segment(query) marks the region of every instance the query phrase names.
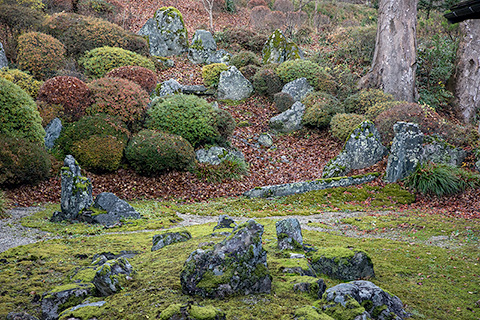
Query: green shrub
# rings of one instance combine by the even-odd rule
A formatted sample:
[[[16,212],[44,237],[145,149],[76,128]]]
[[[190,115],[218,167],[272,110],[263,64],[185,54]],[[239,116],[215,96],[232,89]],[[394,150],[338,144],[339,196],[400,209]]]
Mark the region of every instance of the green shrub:
[[[335,114],[345,112],[341,104],[337,99],[330,95],[326,93],[317,91],[309,94],[304,98],[303,102],[305,106],[305,112],[303,116],[302,121],[305,125],[320,128],[325,128],[329,126],[332,118]]]
[[[4,26],[15,36],[23,32],[28,31],[34,31],[39,30],[45,17],[43,13],[39,10],[23,6],[15,5],[0,4],[0,24]]]
[[[267,66],[262,68],[257,72],[253,78],[253,86],[256,92],[261,95],[264,95],[271,98],[276,93],[280,92],[282,89],[284,84],[278,75],[275,71],[275,66]]]
[[[133,168],[141,174],[149,176],[158,175],[170,170],[184,170],[191,166],[195,160],[195,153],[193,148],[189,142],[180,136],[152,130],[142,130],[131,139],[125,150],[125,157]]]
[[[96,48],[87,52],[79,61],[79,64],[84,68],[87,75],[96,78],[101,78],[108,72],[116,68],[124,66],[140,66],[155,71],[155,65],[151,60],[137,53],[120,48],[104,46],[100,48]]]
[[[45,32],[57,38],[65,45],[68,55],[77,58],[81,57],[85,52],[101,47],[116,47],[135,52],[139,54],[148,55],[149,50],[146,40],[142,37],[126,30],[119,26],[102,19],[70,13],[62,12],[53,15],[46,19],[43,25]]]
[[[60,69],[65,63],[65,48],[60,41],[49,35],[37,32],[30,32],[22,35],[18,38],[17,55],[17,62],[21,69],[28,71],[37,79],[43,80],[54,75],[57,69]]]
[[[332,117],[330,124],[330,130],[333,136],[337,138],[342,141],[346,141],[352,131],[359,125],[367,119],[362,115],[354,114],[338,113]]]
[[[92,97],[93,103],[86,111],[87,114],[92,115],[99,113],[105,113],[119,117],[124,122],[125,122],[131,131],[137,130],[140,126],[144,119],[145,113],[148,107],[149,97],[147,93],[137,84],[126,79],[105,77],[100,79],[95,80],[88,84]]]
[[[230,68],[226,65],[222,63],[216,63],[212,64],[206,65],[202,67],[202,77],[204,81],[205,85],[209,86],[210,87],[217,87],[219,82],[220,74],[220,73],[229,69]]]
[[[10,187],[25,184],[33,184],[46,179],[49,175],[51,164],[49,156],[43,144],[39,143],[33,143],[23,138],[18,138],[10,137],[6,135],[0,134],[0,186]]]
[[[79,8],[78,13],[82,14],[82,15],[91,17],[95,17],[107,20],[114,23],[116,17],[118,17],[123,9],[124,9],[118,2],[114,1],[108,2],[104,0],[81,0],[77,3]]]
[[[42,82],[35,79],[29,74],[17,69],[2,68],[0,71],[0,77],[16,84],[22,89],[28,93],[33,99],[36,99],[38,95],[38,92],[42,84]]]
[[[36,100],[37,108],[37,109],[42,119],[42,126],[45,127],[54,119],[58,117],[60,119],[64,118],[63,114],[63,110],[64,110],[63,106],[59,104],[50,104],[43,101]]]
[[[0,219],[3,218],[7,217],[7,215],[6,213],[9,201],[4,192],[0,190]]]
[[[33,142],[43,142],[45,132],[41,124],[42,120],[36,107],[35,103],[29,95],[18,86],[0,77],[0,133],[14,137],[24,138]]]
[[[388,110],[395,106],[400,104],[407,103],[406,101],[388,101],[384,102],[380,102],[368,107],[365,113],[365,116],[368,120],[375,121],[376,117],[384,111]]]
[[[220,136],[220,137],[215,140],[220,144],[222,144],[226,142],[228,138],[232,135],[236,127],[236,121],[228,111],[218,108],[214,108],[215,122],[215,126]]]
[[[216,41],[224,47],[235,46],[239,46],[246,50],[251,51],[255,53],[261,53],[264,45],[267,40],[269,35],[256,33],[256,32],[247,28],[243,27],[227,27],[221,32],[216,32],[215,35]]]
[[[248,175],[249,170],[246,162],[236,158],[222,161],[220,164],[216,165],[205,163],[197,163],[192,171],[199,179],[207,181],[209,183],[219,183],[224,181],[233,179],[238,180],[242,179],[244,176]]]
[[[312,85],[315,89],[315,90],[328,92],[329,93],[334,93],[336,89],[333,81],[330,75],[323,70],[319,65],[309,60],[302,60],[298,59],[296,60],[290,60],[282,63],[276,68],[276,72],[284,83],[287,83],[300,78],[305,77],[311,86]]]
[[[352,113],[363,114],[367,111],[367,109],[378,103],[381,103],[394,100],[393,95],[384,93],[382,90],[377,89],[373,89],[369,90],[365,89],[345,99],[344,104],[346,112]]]
[[[232,131],[232,124],[233,120],[228,112],[217,111],[205,100],[193,95],[189,95],[177,94],[179,95],[170,96],[153,104],[148,111],[147,128],[163,131],[181,136],[195,146],[205,143],[214,143],[222,140],[226,140],[226,135],[230,135]]]
[[[156,74],[152,70],[139,66],[124,66],[111,70],[104,76],[109,77],[114,77],[126,79],[134,82],[140,85],[146,92],[150,94],[155,88],[158,82]]]
[[[95,172],[102,172],[115,171],[119,168],[126,144],[122,139],[109,135],[102,134],[100,135],[94,135],[86,139],[84,139],[74,142],[72,146],[72,154],[82,167]]]
[[[436,164],[428,162],[418,166],[416,170],[409,176],[404,179],[405,184],[407,187],[423,194],[432,194],[440,196],[463,192],[466,188],[471,188],[480,186],[480,175],[471,172],[463,168],[460,168],[444,164]]]
[[[248,65],[255,65],[259,66],[260,64],[259,58],[252,52],[250,51],[241,51],[241,52],[234,55],[232,57],[229,62],[231,66],[232,65],[236,67],[239,69]]]
[[[288,93],[284,92],[279,92],[273,95],[274,105],[278,112],[283,112],[291,108],[292,106],[295,102],[294,98]]]

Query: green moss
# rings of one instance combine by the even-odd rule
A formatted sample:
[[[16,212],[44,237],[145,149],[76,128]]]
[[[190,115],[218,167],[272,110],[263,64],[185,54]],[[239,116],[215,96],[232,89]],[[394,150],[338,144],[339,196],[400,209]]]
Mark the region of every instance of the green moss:
[[[204,306],[206,307],[200,306],[196,306],[194,305],[190,307],[189,311],[189,315],[195,319],[202,320],[215,320],[217,315],[222,314],[217,309],[212,306]]]
[[[75,310],[73,311],[65,311],[60,315],[59,320],[64,320],[73,318],[82,319],[93,319],[103,312],[103,307],[90,306],[86,306]]]
[[[316,308],[312,306],[307,306],[299,308],[295,311],[295,319],[302,320],[334,320],[334,319],[320,311]]]
[[[95,276],[96,272],[96,268],[94,267],[88,267],[75,272],[75,273],[72,277],[72,281],[76,282],[76,283],[80,282],[81,283],[91,283],[93,280]]]
[[[335,259],[335,262],[338,263],[342,261],[345,261],[345,263],[355,255],[355,251],[342,247],[332,247],[328,248],[320,249],[312,255],[312,262],[316,262],[321,258],[331,259]]]
[[[327,302],[325,300],[321,300],[314,305],[324,311],[328,315],[333,318],[337,320],[354,320],[358,316],[362,315],[366,311],[364,307],[362,307],[355,299],[351,298],[346,301],[345,307],[344,305]]]
[[[179,313],[182,306],[182,304],[171,304],[165,309],[161,312],[160,317],[159,315],[160,320],[167,320],[171,318],[173,316]]]

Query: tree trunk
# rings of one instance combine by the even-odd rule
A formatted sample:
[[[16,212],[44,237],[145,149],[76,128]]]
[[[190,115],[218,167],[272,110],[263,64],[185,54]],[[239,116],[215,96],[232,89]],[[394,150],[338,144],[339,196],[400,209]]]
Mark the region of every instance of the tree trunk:
[[[417,45],[416,36],[417,4],[418,0],[380,0],[377,33],[375,51],[371,69],[361,80],[359,84],[360,88],[377,88],[393,95],[396,99],[411,102],[417,101],[417,92],[415,84],[416,64],[416,55]]]
[[[473,122],[476,110],[480,110],[480,20],[475,19],[465,21],[460,24],[462,35],[457,53],[457,61],[454,79],[455,77],[454,92],[455,99],[454,104],[457,117],[466,123]]]

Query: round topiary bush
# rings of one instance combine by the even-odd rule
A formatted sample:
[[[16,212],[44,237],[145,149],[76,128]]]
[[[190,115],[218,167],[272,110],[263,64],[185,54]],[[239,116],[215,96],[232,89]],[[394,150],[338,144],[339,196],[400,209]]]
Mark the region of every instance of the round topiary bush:
[[[141,174],[149,176],[158,175],[170,170],[185,170],[195,162],[195,153],[193,148],[189,142],[180,136],[152,130],[143,130],[132,137],[125,150],[125,157],[133,168]]]
[[[42,84],[42,81],[37,81],[34,77],[29,74],[17,69],[2,68],[0,71],[0,77],[7,80],[12,82],[28,93],[33,99],[36,99],[38,95],[38,92]]]
[[[294,98],[289,94],[285,92],[279,92],[273,95],[273,96],[275,107],[279,112],[283,112],[291,108],[292,106],[295,102]]]
[[[153,104],[148,111],[147,128],[163,131],[182,136],[194,146],[197,146],[203,143],[212,143],[227,139],[225,135],[222,137],[221,132],[226,135],[231,133],[231,126],[226,124],[233,122],[230,114],[226,112],[216,111],[209,102],[203,99],[193,95],[189,95],[177,94],[179,95],[170,96]]]
[[[333,136],[337,138],[342,141],[345,141],[349,136],[352,131],[359,125],[367,119],[362,115],[354,114],[338,113],[332,117],[330,124],[330,130]]]
[[[276,68],[276,72],[284,83],[287,83],[300,78],[305,77],[309,83],[311,85],[318,91],[322,91],[330,93],[335,93],[335,84],[332,79],[330,75],[326,72],[317,64],[309,60],[304,60],[298,59],[296,60],[292,60],[286,61],[281,64]]]
[[[38,30],[41,26],[44,19],[44,13],[37,9],[28,7],[21,5],[16,5],[0,4],[0,23],[8,29],[14,36],[15,39],[18,34],[27,31]]]
[[[56,70],[61,68],[65,63],[65,48],[60,41],[49,35],[37,32],[30,32],[22,35],[18,38],[17,55],[17,62],[21,69],[28,71],[37,79],[43,80],[54,75]]]
[[[220,136],[216,141],[221,144],[227,141],[227,140],[233,133],[236,127],[236,121],[228,111],[218,108],[214,108],[215,118],[215,126]]]
[[[242,51],[238,53],[234,55],[233,55],[229,62],[229,64],[234,66],[238,69],[239,69],[248,65],[255,65],[259,66],[260,64],[259,58],[252,52],[250,51]]]
[[[13,137],[24,138],[33,142],[43,142],[45,134],[45,132],[41,124],[42,120],[40,116],[34,101],[29,95],[18,86],[13,83],[2,78],[0,78],[0,133]]]
[[[222,63],[216,63],[212,64],[206,65],[202,67],[202,77],[206,86],[213,87],[217,87],[219,82],[221,72],[228,70],[228,66]]]
[[[261,67],[259,67],[255,65],[248,65],[239,69],[239,70],[245,78],[251,82],[253,81],[253,78],[260,68]]]
[[[87,85],[87,84],[75,77],[67,76],[60,76],[49,79],[45,82],[40,89],[38,99],[39,100],[51,105],[60,105],[63,107],[62,114],[62,119],[68,122],[76,121],[84,116],[86,108],[88,108],[92,103],[90,90]]]
[[[407,103],[406,101],[388,101],[384,102],[380,102],[368,107],[365,113],[365,116],[368,120],[375,121],[376,117],[384,111],[388,110],[393,107],[400,104]]]
[[[60,119],[64,118],[63,113],[63,106],[59,104],[50,104],[43,101],[36,100],[37,108],[37,109],[42,119],[42,126],[45,127],[54,119],[58,117]]]
[[[120,48],[104,46],[104,47],[94,49],[89,51],[79,60],[79,64],[85,69],[86,75],[95,78],[100,78],[113,69],[124,66],[140,66],[155,71],[155,65],[151,60],[141,55],[131,51]]]
[[[339,101],[331,95],[326,93],[317,91],[309,94],[304,98],[303,102],[305,106],[305,112],[302,119],[303,123],[308,126],[320,128],[324,128],[329,126],[332,118],[335,114],[344,112],[344,109]]]
[[[23,184],[31,184],[39,182],[46,179],[49,175],[51,164],[49,156],[43,144],[39,143],[35,143],[23,138],[10,137],[0,133],[0,186],[4,186],[8,187],[17,186]]]
[[[276,68],[264,67],[257,72],[253,78],[253,86],[255,90],[258,94],[263,95],[270,97],[273,97],[274,94],[280,92],[282,89],[284,84],[278,75],[275,71]]]
[[[346,98],[344,102],[345,110],[350,113],[364,114],[369,108],[378,103],[382,103],[395,100],[391,94],[384,93],[382,90],[376,89],[364,89],[357,93]]]
[[[101,134],[103,135],[94,135],[86,139],[79,140],[74,142],[71,149],[72,150],[72,154],[82,167],[95,172],[104,172],[115,171],[119,168],[125,147],[127,143],[122,139],[120,139],[115,136],[107,135]]]
[[[126,79],[134,82],[141,86],[146,92],[150,94],[155,88],[157,84],[158,80],[156,74],[152,70],[139,66],[124,66],[112,70],[107,73],[104,77],[114,77]]]
[[[148,107],[149,97],[147,93],[137,84],[131,81],[125,79],[105,77],[100,79],[95,80],[87,85],[91,91],[93,103],[86,111],[87,114],[92,115],[99,113],[105,113],[117,116],[126,123],[130,130],[134,131],[139,128],[143,120]]]

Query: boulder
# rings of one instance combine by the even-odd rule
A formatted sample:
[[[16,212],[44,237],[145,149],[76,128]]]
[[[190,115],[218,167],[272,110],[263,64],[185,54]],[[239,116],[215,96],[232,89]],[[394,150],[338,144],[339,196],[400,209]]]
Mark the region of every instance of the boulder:
[[[104,304],[105,306],[106,301],[100,301],[96,302],[88,303],[83,303],[66,310],[59,315],[65,319],[73,320],[74,318],[69,317],[69,314],[79,309],[87,307],[91,307],[98,308],[103,306]]]
[[[268,133],[261,133],[258,138],[257,140],[259,145],[260,145],[264,147],[270,148],[273,144],[273,140],[272,136]]]
[[[439,164],[445,164],[458,167],[461,166],[466,157],[466,151],[449,144],[439,137],[433,136],[429,136],[424,138],[424,140],[426,143],[423,148],[422,162],[431,162]]]
[[[37,320],[39,319],[35,317],[23,312],[18,313],[16,312],[11,312],[7,314],[6,319],[9,320]],[[0,44],[1,46],[1,42]]]
[[[382,160],[383,158],[388,152],[387,148],[382,145],[380,136],[373,123],[369,121],[365,121],[358,126],[349,136],[344,147],[338,156],[328,162],[324,168],[322,177],[325,178],[344,176],[352,170],[366,168],[371,166]]]
[[[8,61],[5,52],[5,50],[2,43],[0,41],[0,69],[3,68],[8,68]]]
[[[424,136],[416,123],[397,122],[394,126],[395,137],[394,137],[391,148],[386,170],[385,179],[388,182],[395,182],[404,178],[413,172],[422,159],[423,151],[423,140]]]
[[[372,261],[364,251],[354,251],[346,248],[336,247],[326,249],[319,250],[312,256],[311,265],[317,274],[324,274],[332,278],[348,281],[375,277]]]
[[[262,50],[262,56],[263,64],[276,63],[281,63],[288,60],[303,59],[303,53],[299,47],[294,42],[289,42],[283,34],[281,30],[277,29],[270,36],[266,42]]]
[[[299,250],[303,249],[303,239],[301,231],[301,227],[298,219],[294,218],[288,218],[283,220],[276,222],[277,245],[280,250]]]
[[[141,217],[139,213],[129,204],[125,201],[120,199],[112,193],[104,192],[96,196],[96,198],[93,207],[83,211],[79,216],[79,220],[90,223],[101,224],[108,226],[112,226],[118,223],[123,219],[140,219]]]
[[[183,242],[190,240],[192,237],[190,233],[186,229],[185,231],[165,233],[153,236],[153,245],[151,249],[151,251],[155,251],[174,243]]]
[[[213,228],[214,231],[218,229],[219,229],[227,228],[234,229],[238,226],[236,222],[231,218],[227,215],[220,215],[218,221],[217,225]]]
[[[262,244],[263,226],[250,219],[249,221],[240,226],[229,236],[221,242],[215,245],[213,249],[205,250],[198,249],[190,254],[183,267],[180,278],[183,292],[190,295],[197,295],[210,298],[222,298],[235,294],[270,293],[272,280],[267,267],[267,256]]]
[[[244,156],[241,152],[236,150],[223,148],[223,147],[214,146],[208,149],[206,148],[200,149],[196,151],[196,157],[199,163],[208,163],[213,165],[217,165],[226,160],[235,161],[244,161]]]
[[[159,97],[163,97],[171,95],[179,94],[183,92],[183,86],[180,84],[174,79],[169,79],[169,80],[162,82],[159,86],[159,88],[155,90],[155,96]]]
[[[215,41],[212,35],[209,31],[204,30],[196,30],[194,35],[190,46],[188,50],[188,57],[191,62],[195,64],[199,64],[206,63],[207,59],[217,50],[217,46]]]
[[[221,72],[217,91],[217,95],[218,99],[225,100],[242,100],[248,98],[252,94],[253,90],[253,86],[242,74],[235,66],[231,66],[228,70]]]
[[[130,264],[126,258],[121,257],[115,260],[110,260],[104,263],[96,272],[95,276],[93,280],[93,284],[97,291],[100,296],[108,296],[113,294],[121,290],[120,277],[125,279],[133,272],[133,268]]]
[[[155,12],[154,16],[148,20],[138,33],[146,38],[147,38],[150,48],[150,55],[164,57],[175,55],[180,55],[188,49],[188,39],[187,30],[184,24],[182,15],[176,8],[170,7],[163,7]]]
[[[225,320],[226,317],[224,312],[211,306],[205,306],[186,304],[188,305],[180,304],[172,304],[161,312],[159,318],[163,320],[198,320],[202,319],[209,320]]]
[[[293,98],[295,102],[301,102],[310,92],[314,91],[314,89],[308,82],[306,78],[302,77],[302,78],[297,79],[288,83],[284,85],[281,92],[283,92],[289,94]]]
[[[302,122],[302,118],[305,111],[305,106],[299,102],[295,102],[291,108],[278,115],[273,117],[269,120],[269,124],[271,128],[279,132],[287,133],[295,131],[300,129],[303,127]]]
[[[43,295],[41,303],[42,319],[47,320],[56,320],[61,312],[68,308],[79,304],[86,298],[94,293],[95,288],[93,284],[89,283],[80,283],[76,284],[69,284],[57,287]]]
[[[226,51],[227,50],[221,49],[216,51],[215,51],[210,54],[206,61],[206,64],[221,63],[228,65],[231,58],[231,54]]]
[[[371,282],[360,280],[347,283],[343,283],[326,290],[322,303],[323,305],[322,310],[328,314],[332,314],[335,309],[339,307],[343,308],[348,307],[348,304],[356,303],[364,309],[364,312],[358,311],[363,314],[368,318],[379,320],[385,320],[389,319],[394,320],[406,319],[410,316],[403,308],[403,303],[399,298],[386,292]],[[351,301],[353,298],[355,302]]]
[[[316,299],[321,299],[327,287],[324,280],[320,279],[312,278],[312,282],[305,282],[295,283],[293,287],[294,292],[304,292],[312,294]]]
[[[209,90],[203,85],[185,85],[183,86],[182,87],[182,93],[187,94],[204,95],[208,94],[207,90]]]
[[[114,259],[124,258],[128,259],[132,258],[138,254],[142,253],[138,251],[126,251],[122,250],[119,254],[114,254],[110,252],[104,252],[97,254],[94,255],[92,259],[92,265],[99,266],[103,265],[104,264],[110,260],[116,260]]]
[[[59,138],[60,135],[63,128],[61,121],[59,118],[55,118],[47,125],[45,129],[46,133],[44,140],[45,142],[45,148],[50,149],[54,147],[56,139]]]

